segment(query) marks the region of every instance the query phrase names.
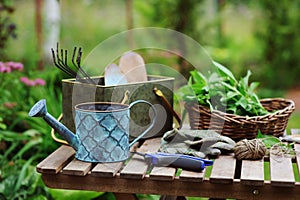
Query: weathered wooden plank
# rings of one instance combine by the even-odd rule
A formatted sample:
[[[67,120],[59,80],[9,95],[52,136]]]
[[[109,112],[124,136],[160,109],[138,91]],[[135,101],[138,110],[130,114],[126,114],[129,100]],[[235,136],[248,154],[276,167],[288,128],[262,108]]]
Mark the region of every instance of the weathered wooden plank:
[[[150,173],[149,176],[150,179],[155,180],[173,180],[175,176],[176,172],[176,168],[168,167],[153,167],[153,168]]]
[[[205,172],[205,168],[202,172],[196,172],[184,170],[183,169],[179,176],[179,180],[181,181],[196,182],[202,182],[204,177]]]
[[[143,157],[135,154],[132,157],[126,165],[121,171],[120,173],[120,177],[125,178],[131,178],[140,179],[144,178],[149,166],[148,165],[145,161]],[[160,145],[160,138],[153,138],[155,139],[150,139],[145,141],[144,143],[137,151],[144,153],[152,153],[157,151]]]
[[[137,155],[133,155],[131,159],[121,171],[120,174],[121,177],[124,178],[142,179],[143,179],[148,169],[148,164],[146,163],[145,162],[143,158]]]
[[[264,160],[262,159],[260,160],[244,160],[242,161],[241,174],[241,183],[247,185],[249,185],[260,186],[264,184]]]
[[[290,157],[282,155],[280,156],[270,153],[270,174],[271,184],[274,186],[282,186],[291,187],[295,185],[295,181],[293,169],[292,164],[292,160]]]
[[[56,174],[71,160],[72,160],[73,156],[75,153],[74,149],[72,147],[64,145],[62,145],[41,162],[37,165],[36,169],[39,173]]]
[[[123,166],[123,162],[118,162],[114,163],[100,163],[95,166],[91,171],[91,175],[93,176],[102,177],[114,177],[117,173],[122,167]]]
[[[296,155],[296,161],[298,172],[299,175],[300,173],[300,153],[299,155],[300,149],[300,145],[299,143],[295,143],[294,146],[295,151],[297,152]],[[292,135],[296,135],[296,134],[300,135],[300,129],[291,129],[291,133]]]
[[[99,163],[91,170],[91,174],[92,176],[101,177],[114,177],[122,168],[124,164],[124,162],[116,162],[112,163]],[[135,143],[130,149],[130,151],[135,151],[139,144],[140,143]]]
[[[221,156],[216,159],[215,160],[212,169],[210,180],[211,183],[215,183],[228,184],[233,182],[235,171],[236,163],[236,159],[232,156],[223,155],[225,156]]]
[[[176,178],[172,181],[168,181],[150,180],[147,176],[143,179],[130,179],[120,178],[117,174],[115,178],[95,177],[90,175],[82,176],[71,176],[60,174],[55,175],[43,174],[42,176],[43,180],[48,187],[54,188],[65,189],[84,190],[104,192],[133,193],[140,194],[156,194],[178,196],[187,196],[191,197],[193,196],[224,199],[270,199],[274,200],[289,199],[299,199],[300,185],[296,187],[274,187],[270,184],[266,184],[262,186],[247,186],[242,184],[238,181],[234,180],[232,184],[212,184],[208,181],[204,180],[203,182],[188,182],[180,181]]]
[[[62,173],[62,174],[71,175],[80,176],[84,176],[89,172],[92,167],[92,163],[88,162],[84,162],[76,159],[73,159],[67,166],[63,168]]]
[[[299,176],[300,174],[300,154],[298,153],[296,155],[296,160],[298,171]],[[300,152],[300,144],[295,144],[294,147],[296,152],[299,152]]]
[[[298,129],[292,128],[291,131],[292,136],[293,135],[300,134],[300,129]]]

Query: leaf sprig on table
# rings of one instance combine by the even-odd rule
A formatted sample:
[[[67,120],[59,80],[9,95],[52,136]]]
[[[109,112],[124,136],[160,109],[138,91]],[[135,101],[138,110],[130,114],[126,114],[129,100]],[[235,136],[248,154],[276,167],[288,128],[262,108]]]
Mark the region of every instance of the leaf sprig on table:
[[[271,154],[271,153],[278,156],[288,156],[295,157],[296,153],[295,149],[293,147],[294,143],[283,143],[279,138],[272,135],[269,135],[263,134],[259,131],[258,130],[257,138],[262,140],[262,141],[267,149],[267,155]]]
[[[228,113],[235,114],[241,116],[260,116],[265,115],[269,113],[261,104],[259,99],[255,92],[259,84],[258,82],[249,83],[249,77],[251,76],[251,72],[249,69],[246,75],[238,80],[235,77],[231,71],[222,65],[216,62],[213,62],[216,71],[210,73],[206,76],[198,70],[194,70],[190,72],[191,75],[188,81],[187,85],[180,88],[179,92],[179,96],[187,103],[196,101],[200,104],[208,107],[212,110],[219,110]]]

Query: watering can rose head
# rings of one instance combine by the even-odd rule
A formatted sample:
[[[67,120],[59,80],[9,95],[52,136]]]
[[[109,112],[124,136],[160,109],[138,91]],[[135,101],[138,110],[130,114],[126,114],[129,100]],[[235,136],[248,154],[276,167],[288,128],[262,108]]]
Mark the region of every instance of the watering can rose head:
[[[30,111],[29,114],[30,117],[44,117],[46,115],[47,111],[46,104],[46,100],[44,99],[42,99],[33,106]]]

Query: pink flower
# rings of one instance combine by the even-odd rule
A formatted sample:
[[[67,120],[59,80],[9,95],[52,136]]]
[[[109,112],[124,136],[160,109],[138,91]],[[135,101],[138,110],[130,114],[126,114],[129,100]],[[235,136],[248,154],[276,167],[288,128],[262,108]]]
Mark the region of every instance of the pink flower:
[[[31,80],[27,77],[21,77],[20,80],[22,82],[27,86],[39,86],[37,85],[44,86],[45,84],[45,80],[38,78],[34,80]]]
[[[44,86],[45,84],[45,80],[38,78],[34,80],[35,84],[38,85]]]
[[[0,73],[4,73],[6,71],[6,67],[4,63],[2,62],[0,62]]]
[[[22,71],[24,67],[22,63],[16,62],[8,62],[7,61],[6,66],[12,68],[10,69],[15,70]]]
[[[20,81],[26,84],[29,80],[27,77],[20,77]]]
[[[22,63],[17,62],[13,62],[11,61],[9,62],[5,62],[7,63],[0,62],[0,72],[3,73],[10,73],[14,70],[22,71],[24,67]]]
[[[6,66],[6,68],[4,72],[7,73],[11,73],[12,69],[11,68]]]
[[[34,82],[31,80],[30,80],[26,77],[21,77],[20,80],[22,82],[26,85],[29,86],[34,86]]]
[[[16,63],[15,65],[15,69],[20,70],[18,71],[22,71],[24,67],[25,66],[21,63]]]

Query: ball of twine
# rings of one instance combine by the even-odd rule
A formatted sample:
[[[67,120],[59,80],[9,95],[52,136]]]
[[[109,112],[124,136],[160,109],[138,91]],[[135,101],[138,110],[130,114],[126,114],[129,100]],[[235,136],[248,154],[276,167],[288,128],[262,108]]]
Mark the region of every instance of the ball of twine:
[[[246,140],[248,139],[244,139],[238,142],[237,142],[233,150],[236,158],[239,160],[245,159],[250,160],[255,160],[263,158],[265,154],[267,149],[262,140],[258,139]]]

